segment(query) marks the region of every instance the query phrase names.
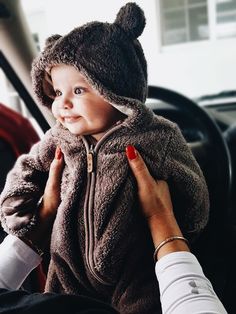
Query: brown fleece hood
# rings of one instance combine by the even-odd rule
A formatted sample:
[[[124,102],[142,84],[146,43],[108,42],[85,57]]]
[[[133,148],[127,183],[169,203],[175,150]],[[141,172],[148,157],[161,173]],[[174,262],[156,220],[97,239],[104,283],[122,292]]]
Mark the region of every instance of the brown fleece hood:
[[[75,29],[63,36],[59,35],[54,35],[48,38],[44,49],[34,61],[32,65],[32,74],[33,89],[40,103],[50,108],[55,96],[50,77],[50,69],[57,64],[65,64],[74,66],[84,77],[93,88],[106,100],[125,114],[128,108],[132,111],[133,107],[142,105],[146,98],[147,94],[147,67],[146,60],[141,45],[137,39],[143,31],[146,22],[144,13],[140,7],[134,3],[127,3],[118,13],[114,23],[91,22]]]

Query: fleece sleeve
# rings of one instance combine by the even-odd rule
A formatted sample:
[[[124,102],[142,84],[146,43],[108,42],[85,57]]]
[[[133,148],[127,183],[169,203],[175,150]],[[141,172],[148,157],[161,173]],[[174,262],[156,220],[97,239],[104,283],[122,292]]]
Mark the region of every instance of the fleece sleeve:
[[[169,184],[176,217],[184,233],[187,233],[191,236],[196,234],[206,226],[209,214],[209,199],[208,190],[204,176],[199,166],[185,140],[179,128],[175,125],[170,136],[161,168],[162,176]]]
[[[54,155],[56,144],[54,139],[51,135],[51,130],[49,130],[41,141],[37,143],[33,146],[28,154],[21,155],[16,162],[13,168],[9,173],[6,180],[5,186],[0,197],[0,214],[2,226],[6,232],[20,236],[24,235],[24,233],[28,231],[31,226],[34,225],[37,219],[37,204],[43,193],[48,174],[49,167]]]

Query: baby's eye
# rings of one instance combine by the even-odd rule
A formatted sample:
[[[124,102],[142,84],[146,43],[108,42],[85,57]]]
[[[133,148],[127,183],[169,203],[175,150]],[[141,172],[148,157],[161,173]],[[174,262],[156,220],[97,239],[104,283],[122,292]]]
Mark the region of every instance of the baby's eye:
[[[77,96],[78,95],[82,94],[84,90],[82,90],[84,89],[80,87],[76,87],[74,90],[74,92]]]
[[[62,92],[59,90],[55,90],[55,94],[57,97],[62,95]]]

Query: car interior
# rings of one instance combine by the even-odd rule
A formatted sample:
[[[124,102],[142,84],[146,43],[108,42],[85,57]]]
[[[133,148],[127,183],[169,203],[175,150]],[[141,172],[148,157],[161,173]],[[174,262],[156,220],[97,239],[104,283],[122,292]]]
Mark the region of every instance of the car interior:
[[[208,186],[210,198],[210,217],[208,225],[192,245],[191,249],[199,260],[206,275],[210,280],[218,296],[229,313],[236,313],[236,308],[234,283],[236,282],[236,211],[236,98],[236,89],[230,92],[201,97],[193,99],[174,89],[156,85],[149,85],[146,105],[153,110],[155,114],[160,115],[178,124],[185,138],[204,174]],[[28,26],[21,2],[17,0],[0,0],[0,69],[25,106],[25,116],[13,109],[0,97],[0,191],[3,189],[5,178],[18,156],[29,151],[30,147],[53,125],[54,121],[49,111],[39,106],[32,93],[30,74],[30,68],[32,60],[37,54],[37,49]],[[32,291],[41,291],[43,286],[39,284],[40,278],[40,270],[38,270],[37,275],[33,274],[26,287]],[[2,229],[0,235],[0,242],[6,236]]]

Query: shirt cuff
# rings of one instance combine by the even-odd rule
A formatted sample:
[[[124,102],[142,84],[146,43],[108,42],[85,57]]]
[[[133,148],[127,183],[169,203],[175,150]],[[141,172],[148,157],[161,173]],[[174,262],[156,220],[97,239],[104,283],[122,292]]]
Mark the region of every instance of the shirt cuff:
[[[204,275],[202,268],[197,259],[191,252],[180,251],[182,252],[174,252],[166,255],[159,260],[156,264],[156,274],[159,284],[162,308],[162,313],[173,313],[177,314],[188,313],[227,313],[220,301],[217,297],[209,280]]]
[[[38,254],[17,237],[12,235],[8,235],[0,245],[0,257],[1,255],[0,264],[0,288],[4,288],[12,290],[18,289],[22,284],[31,271],[41,263],[42,259]]]
[[[188,262],[192,265],[191,266],[192,268],[193,263],[196,268],[197,266],[197,271],[203,274],[203,273],[202,269],[195,255],[188,251],[177,251],[179,252],[174,252],[167,254],[158,260],[156,264],[156,272],[157,274],[165,269],[167,265],[169,266],[172,262],[175,263],[179,260],[181,261]]]

